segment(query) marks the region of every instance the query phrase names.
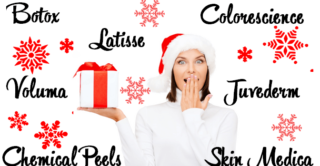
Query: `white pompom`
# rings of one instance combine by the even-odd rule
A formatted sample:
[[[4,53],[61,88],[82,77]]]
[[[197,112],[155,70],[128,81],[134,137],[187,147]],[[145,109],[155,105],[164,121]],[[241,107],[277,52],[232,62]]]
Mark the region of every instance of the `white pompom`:
[[[156,77],[150,78],[148,81],[148,85],[152,92],[166,92],[169,86],[170,82],[170,79],[169,81],[168,77],[163,74],[161,75],[160,75]]]

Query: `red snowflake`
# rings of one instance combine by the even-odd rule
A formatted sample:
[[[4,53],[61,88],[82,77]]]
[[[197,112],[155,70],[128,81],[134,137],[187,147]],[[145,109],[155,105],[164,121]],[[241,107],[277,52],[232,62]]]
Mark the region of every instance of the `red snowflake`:
[[[43,121],[41,123],[41,128],[45,131],[43,132],[39,132],[34,135],[35,138],[39,138],[40,139],[44,138],[45,140],[41,143],[43,144],[42,148],[45,149],[50,146],[50,142],[52,142],[54,146],[58,147],[56,148],[61,148],[61,142],[57,139],[60,138],[67,137],[68,133],[61,130],[62,131],[57,131],[60,126],[59,127],[60,122],[58,120],[53,123],[51,129],[48,125],[48,124]]]
[[[282,134],[278,137],[277,137],[279,141],[283,141],[283,137],[286,136],[286,137],[290,136],[290,141],[293,141],[297,138],[293,136],[293,133],[297,130],[301,131],[302,127],[301,125],[297,126],[294,125],[296,124],[292,121],[296,118],[297,118],[295,114],[291,114],[291,118],[289,119],[285,119],[283,118],[283,114],[279,114],[278,118],[280,118],[281,122],[279,122],[278,126],[272,125],[272,130],[279,130],[279,133]]]
[[[290,59],[293,60],[297,59],[296,58],[296,50],[297,50],[305,46],[306,47],[308,47],[308,44],[304,44],[298,40],[296,39],[298,26],[295,27],[296,30],[292,30],[292,31],[286,33],[276,28],[278,27],[276,26],[273,27],[277,30],[275,32],[276,39],[271,40],[273,41],[268,42],[268,46],[271,48],[276,50],[275,53],[275,59],[277,60],[273,60],[273,63],[277,63],[275,62],[285,56]],[[297,64],[297,61],[294,61],[294,64]],[[264,46],[266,46],[266,43],[263,43]]]
[[[61,45],[60,50],[65,50],[65,53],[69,53],[69,50],[73,50],[73,46],[71,45],[73,45],[73,41],[70,41],[70,43],[68,38],[66,38],[64,43],[62,40],[60,43],[62,46]]]
[[[50,55],[50,54],[46,52],[45,48],[48,46],[46,45],[41,46],[40,41],[41,40],[33,41],[32,40],[30,36],[29,39],[27,42],[21,41],[21,43],[20,47],[14,47],[15,50],[17,50],[16,55],[13,55],[14,58],[17,58],[18,62],[15,65],[15,66],[20,65],[23,67],[22,70],[25,71],[25,69],[30,69],[32,74],[33,74],[34,69],[38,69],[42,70],[42,66],[44,62],[45,63],[49,64],[45,59],[47,58],[46,57]]]
[[[247,58],[250,59],[252,59],[252,56],[250,55],[252,52],[252,50],[251,49],[247,51],[247,48],[245,47],[243,47],[243,51],[240,49],[239,48],[238,52],[240,55],[239,54],[238,59],[243,59],[243,62],[247,62]]]
[[[26,125],[24,126],[28,125],[28,122],[26,121],[24,121],[27,115],[25,114],[21,115],[21,117],[20,117],[18,112],[16,110],[15,113],[14,117],[8,117],[8,119],[13,123],[10,126],[10,128],[14,128],[16,125],[19,131],[22,131],[22,125]]]
[[[140,77],[140,78],[139,82],[133,81],[135,82],[132,82],[131,77],[127,77],[126,81],[130,82],[129,83],[129,84],[125,90],[122,86],[120,90],[121,94],[123,93],[127,93],[129,97],[130,98],[125,101],[129,104],[131,104],[131,100],[133,99],[137,99],[139,100],[139,104],[143,104],[144,100],[143,101],[141,97],[145,94],[143,93],[148,93],[148,94],[152,91],[149,88],[145,89],[144,88],[142,84],[143,81],[145,81],[144,77]]]
[[[161,4],[157,1],[159,0],[154,0],[154,4],[152,5],[148,4],[147,6],[146,2],[145,4],[146,0],[141,0],[141,4],[145,7],[143,8],[142,8],[140,12],[136,10],[134,14],[135,14],[136,17],[141,15],[144,21],[140,23],[142,27],[145,27],[146,21],[151,22],[153,23],[153,27],[157,27],[158,23],[155,21],[158,17],[160,14],[163,18],[165,14],[164,11],[159,12],[157,8],[156,9],[157,4]]]

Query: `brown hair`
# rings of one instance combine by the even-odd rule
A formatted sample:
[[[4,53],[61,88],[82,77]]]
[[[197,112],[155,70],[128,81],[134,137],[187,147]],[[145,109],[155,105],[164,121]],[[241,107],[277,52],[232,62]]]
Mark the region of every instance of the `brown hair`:
[[[168,93],[166,98],[171,102],[175,102],[177,101],[176,98],[176,89],[177,87],[173,71],[172,69],[171,80],[171,89],[169,93]],[[203,101],[208,94],[210,94],[209,87],[209,69],[207,69],[206,79],[204,84],[202,88],[200,89],[202,90],[201,97],[200,101]]]

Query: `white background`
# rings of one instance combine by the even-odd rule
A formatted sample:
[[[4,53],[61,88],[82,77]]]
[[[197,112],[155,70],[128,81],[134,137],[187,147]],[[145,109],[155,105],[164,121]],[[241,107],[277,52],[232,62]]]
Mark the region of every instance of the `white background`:
[[[113,1],[109,0],[93,1],[26,1],[29,5],[27,12],[31,14],[42,7],[52,13],[60,12],[58,23],[42,23],[13,24],[12,6],[6,10],[6,6],[17,1],[2,0],[0,13],[1,31],[0,99],[1,106],[0,119],[0,152],[1,156],[6,149],[12,146],[26,147],[25,156],[71,156],[73,146],[79,146],[93,145],[99,148],[99,155],[108,155],[112,145],[116,146],[116,155],[120,154],[123,166],[124,164],[119,135],[114,121],[91,113],[76,111],[79,101],[79,76],[73,77],[75,72],[81,64],[87,61],[97,62],[100,66],[112,62],[119,72],[119,88],[127,86],[126,78],[131,76],[133,81],[138,81],[139,77],[143,77],[147,80],[158,75],[158,67],[162,53],[161,44],[164,38],[175,33],[188,33],[201,35],[211,41],[216,51],[216,71],[211,75],[210,87],[213,97],[210,102],[215,105],[227,107],[223,101],[224,96],[233,92],[233,85],[226,81],[244,78],[248,81],[240,83],[240,87],[268,87],[269,79],[273,79],[273,87],[294,88],[298,87],[300,98],[293,98],[263,99],[253,98],[239,99],[236,104],[229,107],[235,110],[238,116],[238,133],[236,155],[242,157],[242,162],[246,164],[247,160],[251,157],[251,165],[256,165],[263,147],[268,147],[268,154],[273,146],[277,147],[276,155],[288,156],[290,146],[297,151],[297,155],[310,156],[315,166],[320,165],[319,152],[320,147],[319,138],[319,94],[320,90],[319,67],[319,20],[318,5],[317,1],[208,1],[183,0],[169,1],[161,0],[157,7],[160,11],[164,10],[165,16],[157,19],[158,27],[152,27],[152,23],[147,23],[145,28],[140,26],[141,16],[135,17],[134,12],[143,8],[139,0],[133,0]],[[274,24],[224,24],[218,23],[210,25],[204,24],[200,18],[200,12],[207,4],[216,3],[221,7],[216,13],[212,8],[206,12],[205,18],[212,20],[227,12],[230,2],[234,5],[233,14],[238,13],[266,13],[270,14],[270,8],[274,8],[274,13],[286,14],[297,13],[303,13],[304,23],[298,25],[297,39],[310,46],[297,51],[296,56],[298,64],[286,58],[282,58],[276,64],[272,63],[274,56],[274,50],[261,44],[275,39]],[[34,40],[40,39],[42,45],[48,44],[47,50],[50,54],[46,60],[51,64],[44,64],[42,70],[35,70],[33,75],[29,70],[23,72],[21,66],[14,66],[17,61],[12,56],[17,52],[13,47],[18,47],[21,40],[26,42],[30,36]],[[145,47],[115,48],[111,51],[95,50],[89,49],[88,45],[93,42],[99,42],[101,28],[107,28],[109,32],[108,36],[115,35],[117,31],[124,32],[131,36],[144,37]],[[30,97],[24,98],[21,94],[18,100],[14,98],[14,86],[12,81],[9,86],[9,92],[6,88],[6,83],[11,78],[15,78],[19,83],[24,75],[28,75],[22,87],[29,87],[32,77],[36,78],[36,88],[66,88],[68,99],[48,98],[34,99]],[[68,131],[68,136],[60,140],[63,148],[58,149],[51,144],[46,150],[41,149],[43,140],[34,139],[34,134],[42,130],[40,124],[42,120],[50,124],[57,120],[61,121],[59,130]],[[166,101],[166,93],[158,94],[152,92],[143,96],[145,103],[139,105],[137,100],[133,100],[131,105],[125,102],[128,96],[119,92],[119,105],[129,120],[134,132],[135,117],[138,111],[142,107]],[[296,114],[295,124],[302,126],[302,131],[293,133],[297,140],[291,143],[288,136],[282,141],[277,141],[278,132],[271,129],[272,124],[279,124],[278,114],[284,114],[284,118],[290,118],[290,114]],[[27,114],[28,126],[24,126],[21,132],[16,128],[10,130],[10,122],[7,117],[13,117],[15,111]],[[245,46],[253,51],[253,59],[245,63],[237,58],[237,51]],[[66,38],[74,41],[74,50],[67,54],[59,49],[61,41]],[[279,29],[285,32],[291,31],[298,24],[278,24]],[[12,151],[7,157],[8,161],[13,163],[21,159],[21,155]],[[78,153],[75,161],[80,165],[84,165],[83,151]],[[93,158],[88,165],[95,165]],[[5,165],[1,159],[0,165]],[[55,155],[50,154],[54,149]],[[147,0],[147,4],[154,2]],[[309,71],[314,68],[314,72]]]

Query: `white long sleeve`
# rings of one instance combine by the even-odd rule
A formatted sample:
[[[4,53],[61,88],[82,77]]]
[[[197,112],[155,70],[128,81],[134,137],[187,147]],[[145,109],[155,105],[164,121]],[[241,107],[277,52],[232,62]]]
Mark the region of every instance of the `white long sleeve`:
[[[119,132],[122,145],[126,166],[155,166],[154,156],[153,153],[152,136],[152,132],[145,123],[143,119],[140,114],[138,114],[136,120],[136,137],[134,136],[127,118],[125,118],[117,122],[116,123]]]
[[[206,110],[194,108],[182,111],[179,103],[166,102],[162,104],[146,107],[142,109],[138,112],[136,120],[135,136],[132,131],[129,122],[126,118],[116,122],[121,140],[123,154],[126,166],[175,166],[179,165],[188,166],[208,166],[205,160],[211,163],[218,163],[211,153],[212,148],[217,147],[225,147],[225,152],[227,156],[231,150],[235,150],[237,123],[237,116],[233,110],[214,106],[209,103]]]
[[[211,152],[213,148],[218,147],[225,147],[225,156],[232,156],[231,151],[235,150],[236,137],[237,131],[237,118],[236,114],[232,111],[224,115],[223,120],[219,128],[218,134],[216,136],[216,140],[214,140],[215,135],[210,135],[210,129],[215,126],[206,125],[206,121],[202,119],[202,116],[205,111],[201,109],[197,108],[193,108],[186,110],[182,113],[187,127],[191,145],[193,150],[195,153],[196,157],[200,164],[204,166],[208,166],[204,159],[211,163],[217,163],[217,160],[213,156]]]

